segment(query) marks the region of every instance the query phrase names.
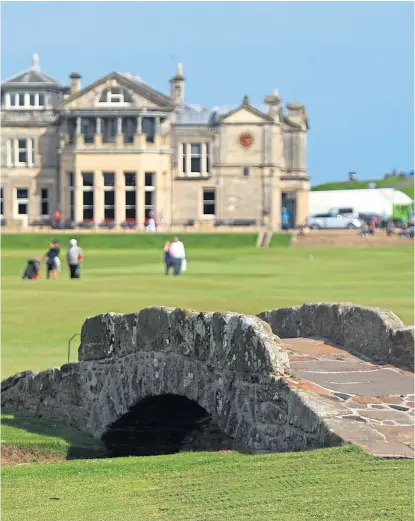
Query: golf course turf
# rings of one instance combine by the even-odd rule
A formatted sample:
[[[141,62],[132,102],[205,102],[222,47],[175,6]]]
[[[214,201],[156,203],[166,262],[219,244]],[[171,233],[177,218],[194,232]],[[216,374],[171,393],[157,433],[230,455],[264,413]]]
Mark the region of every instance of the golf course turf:
[[[375,460],[351,446],[298,453],[249,456],[236,453],[187,453],[158,457],[56,461],[67,457],[99,454],[99,445],[71,429],[3,410],[2,453],[8,450],[2,473],[2,516],[7,521],[107,521],[162,521],[267,520],[290,521],[366,521],[384,520],[405,521],[413,518],[413,461]],[[26,369],[39,370],[67,362],[68,339],[80,330],[85,317],[106,312],[133,312],[149,306],[170,306],[212,311],[226,310],[255,315],[264,310],[316,301],[348,302],[391,309],[408,325],[413,323],[413,247],[356,249],[290,249],[286,236],[276,236],[269,249],[256,249],[254,234],[238,234],[233,242],[232,236],[182,236],[187,249],[188,271],[178,278],[164,277],[162,250],[164,236],[78,236],[85,258],[81,280],[69,280],[65,265],[57,281],[45,280],[45,266],[38,281],[21,280],[27,259],[43,255],[52,236],[2,236],[2,378]],[[13,466],[13,451],[25,453],[26,461],[45,462]],[[71,362],[76,360],[79,341],[77,337],[72,344]],[[72,236],[61,236],[63,249]]]

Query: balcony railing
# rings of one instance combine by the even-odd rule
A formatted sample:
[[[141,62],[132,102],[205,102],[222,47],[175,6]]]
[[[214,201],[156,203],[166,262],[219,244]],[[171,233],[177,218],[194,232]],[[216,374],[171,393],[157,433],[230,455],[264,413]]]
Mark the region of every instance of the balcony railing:
[[[169,148],[171,147],[170,136],[166,135],[159,135],[151,136],[150,139],[144,134],[136,134],[132,136],[128,136],[121,134],[114,136],[110,141],[106,139],[105,142],[102,134],[96,134],[92,136],[76,135],[73,142],[71,142],[67,134],[64,138],[65,146],[71,146],[77,149],[111,149],[146,148],[150,149]]]

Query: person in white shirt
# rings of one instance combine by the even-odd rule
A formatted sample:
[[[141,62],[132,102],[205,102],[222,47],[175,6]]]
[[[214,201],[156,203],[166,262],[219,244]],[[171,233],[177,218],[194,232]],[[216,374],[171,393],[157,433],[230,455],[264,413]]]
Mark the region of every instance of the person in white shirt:
[[[176,235],[170,246],[170,255],[172,256],[172,260],[174,271],[174,276],[179,276],[181,272],[183,263],[186,257],[185,253],[185,249],[183,244]]]

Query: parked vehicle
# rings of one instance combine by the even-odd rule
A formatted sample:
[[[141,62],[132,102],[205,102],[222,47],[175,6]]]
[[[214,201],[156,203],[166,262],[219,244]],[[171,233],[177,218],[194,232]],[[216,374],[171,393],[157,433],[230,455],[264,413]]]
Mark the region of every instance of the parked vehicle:
[[[318,214],[311,216],[307,219],[307,225],[312,229],[359,229],[362,225],[362,221],[354,217],[350,217],[340,214],[336,215],[332,215],[330,212],[326,214]]]
[[[348,207],[342,207],[338,208],[330,208],[329,213],[333,216],[341,215],[349,217],[359,218],[359,216],[358,212],[356,212],[354,208]]]

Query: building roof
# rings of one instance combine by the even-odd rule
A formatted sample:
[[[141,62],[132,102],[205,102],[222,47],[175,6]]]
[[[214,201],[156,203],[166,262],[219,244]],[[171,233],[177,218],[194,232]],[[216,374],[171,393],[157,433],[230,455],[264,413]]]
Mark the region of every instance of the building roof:
[[[53,86],[60,89],[66,89],[59,81],[40,71],[40,63],[38,55],[34,54],[32,62],[32,66],[26,70],[15,75],[7,79],[2,82],[2,87],[13,86],[19,87],[30,86]]]
[[[175,124],[184,125],[212,125],[218,123],[219,119],[241,108],[241,105],[233,104],[235,105],[228,105],[216,106],[211,109],[207,109],[196,105],[188,105],[179,112]],[[259,105],[257,106],[250,106],[254,111],[268,118],[268,105]]]
[[[158,91],[142,81],[139,77],[128,73],[112,72],[101,78],[77,92],[67,97],[61,104],[62,107],[82,96],[87,92],[91,90],[110,79],[115,79],[121,85],[132,90],[142,96],[160,105],[174,109],[174,102],[170,97]]]

